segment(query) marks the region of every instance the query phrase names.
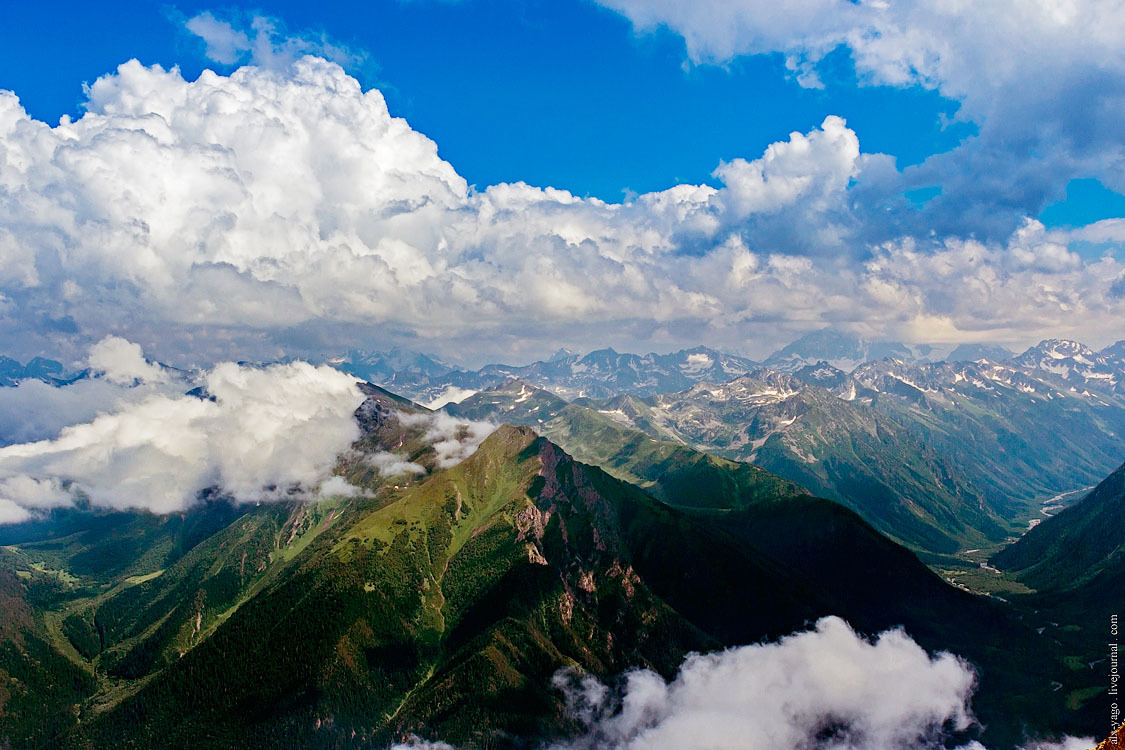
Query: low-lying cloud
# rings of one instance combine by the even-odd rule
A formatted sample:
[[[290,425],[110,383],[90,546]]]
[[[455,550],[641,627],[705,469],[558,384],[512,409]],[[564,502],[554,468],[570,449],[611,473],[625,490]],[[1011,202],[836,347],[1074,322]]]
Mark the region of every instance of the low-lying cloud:
[[[269,500],[311,491],[330,478],[336,459],[360,434],[352,413],[364,399],[353,378],[331,368],[299,362],[258,368],[223,363],[206,373],[201,381],[209,398],[144,391],[86,422],[63,427],[57,437],[0,447],[0,523],[19,522],[49,508],[72,504],[81,495],[96,507],[145,509],[157,513],[181,511],[192,505],[201,491],[215,486],[239,501]],[[156,377],[132,358],[140,352],[112,341],[112,351],[128,356],[102,360],[108,379]],[[349,490],[338,483],[329,485],[333,494],[347,494]],[[94,349],[105,354],[106,346]]]
[[[432,410],[437,410],[449,404],[456,404],[461,402],[475,394],[476,390],[458,387],[453,385],[448,385],[445,390],[434,399],[423,405]]]
[[[59,387],[34,379],[23,380],[17,386],[0,388],[0,445],[38,441],[57,437],[60,431],[67,426],[92,421],[98,414],[115,409],[121,403],[153,394],[151,389],[128,389],[99,378],[89,378]]]
[[[894,750],[937,750],[944,747],[952,732],[967,730],[975,723],[969,706],[976,675],[966,662],[947,652],[931,656],[901,630],[887,631],[871,641],[856,634],[842,619],[826,616],[812,630],[788,636],[775,643],[746,646],[715,653],[689,656],[671,682],[646,669],[625,674],[623,688],[615,690],[593,677],[566,671],[556,674],[553,685],[564,693],[569,713],[585,727],[578,737],[546,745],[543,750]],[[1092,741],[1067,738],[1061,743],[1032,744],[1027,750],[1075,750],[1091,746]],[[451,750],[448,744],[417,739],[397,747]],[[959,750],[986,750],[978,742],[969,742]]]
[[[56,385],[32,378],[25,379],[10,387],[0,388],[0,446],[54,439],[65,427],[90,422],[99,415],[119,411],[154,395],[179,396],[195,385],[187,373],[164,368],[146,359],[140,346],[116,336],[108,336],[91,346],[84,362],[88,368],[85,374],[63,385]]]
[[[500,426],[491,422],[459,419],[443,412],[438,412],[429,414],[400,412],[397,419],[409,426],[421,427],[425,430],[421,439],[435,450],[437,466],[441,468],[449,468],[458,464],[473,454],[484,440]]]
[[[629,673],[620,702],[611,699],[611,691],[595,679],[556,675],[556,686],[563,688],[572,712],[586,724],[586,733],[580,739],[551,746],[553,750],[681,748],[698,747],[750,750],[795,750],[807,748],[842,750],[890,750],[938,747],[944,730],[965,730],[973,720],[967,704],[976,677],[967,664],[949,653],[932,657],[901,631],[888,631],[871,643],[856,635],[844,621],[831,616],[817,623],[815,630],[793,635],[773,644],[749,646],[711,654],[690,656],[670,683],[648,670]]]
[[[417,463],[409,461],[407,457],[399,453],[385,451],[381,451],[364,456],[367,463],[385,477],[399,476],[405,474],[421,474],[426,472],[425,468]]]

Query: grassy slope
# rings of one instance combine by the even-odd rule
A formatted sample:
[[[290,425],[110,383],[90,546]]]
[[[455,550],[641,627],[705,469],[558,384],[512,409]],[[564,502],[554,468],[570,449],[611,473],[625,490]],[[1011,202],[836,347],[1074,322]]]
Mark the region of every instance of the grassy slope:
[[[859,405],[848,404],[826,393],[803,393],[794,398],[809,400],[809,408],[798,418],[803,428],[789,440],[779,435],[770,436],[756,454],[758,465],[802,483],[815,493],[845,503],[885,533],[918,550],[946,554],[996,538],[1003,538],[1009,531],[982,508],[977,498],[952,475],[937,457],[915,441],[905,430]]]
[[[980,498],[908,431],[863,404],[846,402],[821,389],[809,386],[783,402],[762,406],[743,413],[739,404],[721,404],[715,407],[715,417],[727,426],[713,434],[686,432],[684,437],[705,448],[737,460],[752,460],[763,468],[802,484],[815,494],[845,503],[886,534],[915,549],[946,555],[966,546],[978,546],[987,539],[1002,538],[1009,532],[983,505]],[[756,426],[780,422],[786,419],[794,420],[783,432],[757,434]],[[763,441],[760,446],[740,444],[740,434]],[[674,413],[675,401],[662,407]],[[690,406],[703,408],[696,397]]]
[[[66,731],[75,721],[80,705],[94,693],[98,683],[91,672],[56,648],[53,636],[37,612],[44,602],[54,599],[61,584],[55,576],[28,570],[23,562],[9,553],[0,555],[0,744],[7,742],[16,747],[39,746]]]
[[[63,622],[72,641],[88,640],[97,646],[98,664],[111,677],[137,679],[169,663],[194,646],[259,589],[335,519],[338,501],[331,500],[313,504],[260,507],[209,538],[160,575],[137,582],[85,611],[76,611]]]

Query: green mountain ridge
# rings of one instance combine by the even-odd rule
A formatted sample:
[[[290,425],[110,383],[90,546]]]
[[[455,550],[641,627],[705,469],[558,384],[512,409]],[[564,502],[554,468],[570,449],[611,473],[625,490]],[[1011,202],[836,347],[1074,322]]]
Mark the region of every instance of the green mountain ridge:
[[[843,401],[824,389],[808,386],[785,374],[767,382],[745,377],[720,386],[700,384],[682,393],[646,398],[623,396],[606,401],[578,400],[574,406],[655,438],[706,451],[740,463],[750,463],[808,490],[851,507],[883,532],[919,551],[948,555],[970,546],[982,546],[1002,540],[1014,531],[983,500],[907,430],[869,408]],[[590,431],[570,440],[558,418],[566,407],[561,399],[522,383],[484,391],[447,410],[460,416],[486,416],[535,426],[581,456],[602,439]]]
[[[654,439],[637,430],[627,428],[604,414],[578,404],[569,404],[549,393],[516,381],[500,388],[476,394],[461,404],[445,407],[449,413],[468,419],[492,419],[532,427],[580,461],[597,466],[618,478],[639,486],[672,505],[734,508],[753,500],[809,494],[805,488],[748,463],[728,460],[695,450],[679,442]]]
[[[956,590],[850,510],[757,467],[700,453],[680,443],[652,439],[582,405],[567,405],[513,383],[512,395],[480,407],[479,417],[501,405],[563,445],[522,426],[501,426],[459,465],[441,470],[415,416],[426,411],[376,389],[356,414],[364,436],[340,460],[337,471],[365,494],[296,504],[240,506],[224,521],[218,501],[177,518],[122,514],[120,530],[143,529],[156,556],[138,542],[127,565],[102,555],[107,570],[75,576],[68,566],[88,548],[76,519],[62,524],[67,537],[52,537],[49,528],[24,530],[35,538],[0,557],[25,575],[15,577],[30,623],[53,656],[25,684],[80,676],[77,689],[59,692],[50,735],[37,734],[32,713],[0,715],[0,733],[18,746],[83,747],[324,747],[379,746],[412,734],[473,747],[517,747],[580,729],[550,678],[562,667],[607,677],[643,666],[671,678],[687,654],[777,638],[828,614],[839,615],[868,635],[901,625],[928,650],[950,649],[974,662],[981,676],[976,705],[990,747],[1007,747],[1023,739],[1025,730],[1082,731],[1065,699],[1090,687],[1086,676],[1062,666],[1064,654],[1002,603]],[[389,451],[427,472],[384,477],[369,458]],[[98,546],[113,540],[113,526],[87,513]]]
[[[781,575],[722,535],[696,530],[701,541],[680,546],[674,554],[640,545],[640,539],[669,538],[673,527],[693,525],[641,492],[574,461],[527,429],[504,427],[491,436],[471,458],[357,517],[357,521],[315,544],[294,574],[242,607],[210,637],[138,693],[86,729],[90,738],[125,735],[136,725],[166,727],[163,720],[204,675],[259,654],[271,664],[236,670],[236,675],[285,674],[266,685],[236,683],[266,713],[244,734],[226,704],[204,695],[191,696],[200,717],[183,717],[177,733],[134,736],[138,746],[157,741],[175,745],[218,725],[228,727],[225,740],[262,747],[285,736],[303,746],[330,744],[307,729],[325,716],[367,736],[394,736],[423,729],[416,716],[428,715],[424,726],[442,736],[470,741],[484,716],[490,729],[533,735],[545,731],[534,716],[559,714],[558,699],[545,694],[551,673],[567,664],[603,674],[641,663],[669,675],[689,650],[714,648],[722,643],[712,632],[729,638],[778,635],[800,626],[813,612],[797,593],[770,582]],[[675,611],[722,600],[724,594],[787,604],[729,618],[707,609],[692,624]],[[706,555],[723,574],[709,587],[683,582],[682,564]],[[310,704],[271,716],[268,707],[283,696],[304,696]],[[457,713],[443,720],[440,707],[459,684]],[[523,711],[505,710],[510,692],[523,692]],[[258,639],[264,608],[270,612],[265,643]],[[727,588],[737,572],[748,577],[740,590]],[[291,643],[309,644],[310,653],[292,654]],[[317,600],[315,613],[298,605],[312,597]],[[296,715],[305,715],[308,725],[295,726]],[[658,581],[659,596],[645,580]]]

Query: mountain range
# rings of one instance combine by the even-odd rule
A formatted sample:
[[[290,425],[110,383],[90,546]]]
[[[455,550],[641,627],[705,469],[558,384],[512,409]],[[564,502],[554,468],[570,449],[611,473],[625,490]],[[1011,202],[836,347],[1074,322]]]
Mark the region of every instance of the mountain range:
[[[850,360],[851,349],[805,363],[801,356],[833,338],[813,338],[762,365],[702,348],[666,355],[565,352],[521,369],[495,365],[470,374],[420,354],[348,355],[345,365],[404,390],[361,384],[366,399],[354,414],[361,436],[334,469],[358,494],[249,504],[233,502],[218,486],[201,493],[192,509],[171,515],[99,510],[82,501],[0,529],[0,738],[16,747],[320,747],[383,746],[415,736],[470,747],[525,747],[581,732],[583,724],[556,682],[564,672],[612,679],[641,667],[672,680],[688,655],[777,639],[829,615],[841,617],[864,636],[901,626],[924,649],[955,652],[974,666],[979,684],[973,705],[982,725],[956,738],[1005,749],[1044,733],[1103,733],[1105,624],[1125,601],[1125,480],[1121,437],[1125,424],[1125,343],[1096,352],[1074,342],[1049,340],[1003,361]],[[434,420],[494,425],[492,434],[459,464],[435,448]],[[9,385],[31,377],[65,387],[63,367],[11,364]],[[435,412],[419,401],[462,388]],[[1063,499],[1094,489],[1067,508]]]
[[[980,501],[902,428],[868,407],[845,402],[819,387],[805,385],[789,375],[768,372],[766,381],[746,376],[719,386],[700,384],[684,392],[643,399],[626,395],[602,401],[583,399],[571,407],[553,395],[517,381],[500,388],[482,392],[446,409],[458,416],[534,425],[547,436],[556,437],[559,415],[581,409],[596,417],[658,438],[763,468],[853,508],[880,530],[919,549],[935,553],[954,553],[964,544],[982,544],[987,539],[1001,540],[1007,532],[998,513],[980,511]],[[559,440],[563,446],[589,451],[599,440],[584,434],[573,440]]]
[[[576,732],[579,727],[551,679],[563,668],[607,676],[644,666],[670,679],[689,652],[710,651],[785,635],[824,615],[837,615],[869,635],[901,624],[924,648],[953,650],[977,666],[980,684],[975,704],[989,747],[1010,747],[1028,732],[1080,730],[1065,699],[1091,687],[1091,675],[1066,669],[1066,654],[1002,602],[954,588],[847,508],[755,466],[719,458],[630,429],[597,411],[524,386],[518,403],[556,411],[540,428],[500,426],[463,462],[443,469],[425,435],[427,410],[372,385],[355,416],[363,433],[337,469],[363,496],[239,506],[211,493],[187,513],[169,516],[76,509],[54,511],[48,518],[0,529],[0,592],[5,598],[1,731],[15,746],[98,747],[336,747],[384,744],[414,735],[478,747],[515,747]],[[372,457],[391,451],[423,471],[385,477]]]
[[[525,365],[490,364],[474,371],[462,369],[427,355],[398,349],[378,353],[353,350],[326,360],[329,364],[366,380],[382,384],[421,403],[433,402],[449,392],[458,401],[466,391],[486,389],[515,378],[554,392],[568,400],[579,397],[606,398],[623,394],[646,396],[683,390],[699,382],[721,383],[762,368],[791,374],[823,362],[848,375],[858,368],[888,360],[907,365],[988,362],[1060,376],[1075,386],[1091,384],[1100,392],[1121,382],[1125,365],[1125,340],[1096,352],[1079,343],[1054,339],[1043,341],[1017,356],[1002,346],[991,344],[963,344],[955,346],[909,345],[896,342],[872,342],[844,332],[828,329],[808,333],[760,362],[701,346],[666,354],[629,354],[607,348],[580,355],[562,349],[548,360]]]
[[[575,400],[628,427],[734,460],[758,465],[852,508],[885,533],[932,558],[971,548],[996,546],[1019,535],[1049,497],[1094,485],[1121,461],[1121,437],[1125,432],[1125,401],[1117,391],[1120,375],[1102,376],[1115,362],[1107,353],[1082,364],[1070,354],[1081,350],[1064,342],[1047,341],[1009,362],[906,363],[892,358],[863,364],[848,373],[824,361],[785,373],[762,367],[727,382],[700,382],[681,391],[650,396],[620,395],[611,398]],[[452,413],[502,419],[536,426],[557,414],[567,401],[521,381],[511,381],[444,407]],[[1056,363],[1054,371],[1032,365],[1039,361]]]
[[[978,362],[982,360],[1065,376],[1072,371],[1074,384],[1100,381],[1102,391],[1110,380],[1120,384],[1125,362],[1125,339],[1097,352],[1079,343],[1054,339],[1041,342],[1018,356],[997,344],[962,344],[955,346],[872,341],[832,328],[808,333],[770,355],[762,362],[700,346],[667,354],[622,354],[609,347],[581,355],[562,348],[548,359],[525,365],[488,364],[477,370],[466,370],[429,355],[399,348],[378,352],[355,349],[322,360],[363,380],[380,384],[424,404],[446,397],[458,401],[465,392],[492,387],[516,378],[571,399],[580,397],[605,398],[625,394],[646,396],[683,390],[698,382],[722,383],[760,368],[792,373],[824,362],[848,374],[863,365],[888,359],[907,364]],[[9,357],[0,357],[0,386],[11,386],[25,379],[38,379],[57,385],[89,376],[88,369],[68,370],[58,361],[36,356],[25,365]]]
[[[623,354],[608,348],[581,355],[562,351],[549,360],[522,366],[490,364],[474,372],[457,369],[426,356],[396,350],[372,354],[355,351],[328,360],[329,364],[358,377],[381,383],[418,401],[433,403],[449,392],[459,393],[495,386],[512,379],[519,379],[551,390],[565,397],[607,397],[624,392],[652,394],[675,390],[706,380],[729,380],[757,366],[754,361],[702,347],[663,355],[651,353],[645,355]]]

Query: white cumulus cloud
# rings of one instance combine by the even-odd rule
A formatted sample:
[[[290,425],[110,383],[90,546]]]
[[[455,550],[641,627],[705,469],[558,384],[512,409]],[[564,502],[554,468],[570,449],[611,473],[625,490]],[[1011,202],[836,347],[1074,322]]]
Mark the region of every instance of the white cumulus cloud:
[[[102,376],[114,383],[130,384],[138,381],[156,383],[167,380],[167,376],[160,367],[147,361],[139,345],[117,336],[106,336],[91,348],[88,359],[89,366],[94,373]]]
[[[722,200],[738,221],[754,213],[775,212],[804,198],[810,198],[815,202],[830,200],[843,194],[850,178],[857,174],[860,151],[858,138],[841,117],[828,116],[819,129],[808,134],[792,133],[789,140],[770,145],[762,157],[751,162],[738,158],[720,166],[715,173],[728,186]]]
[[[309,492],[326,480],[328,494],[352,494],[345,487],[328,481],[337,458],[360,434],[352,414],[364,398],[353,378],[332,369],[300,362],[259,368],[222,363],[204,375],[203,383],[210,398],[154,393],[96,416],[92,421],[65,427],[56,438],[0,447],[0,514],[11,523],[36,511],[71,503],[79,492],[97,507],[146,509],[161,514],[189,508],[201,490],[216,486],[240,501],[283,498],[295,491]]]
[[[549,344],[551,338],[641,346],[707,343],[742,347],[750,339],[765,349],[797,332],[829,325],[873,330],[878,336],[940,343],[989,329],[998,310],[1004,320],[992,337],[1011,341],[1081,333],[1104,340],[1125,325],[1125,306],[1114,285],[1125,273],[1117,256],[1083,260],[1069,246],[1094,233],[1122,239],[1110,226],[1053,233],[1025,220],[1004,239],[967,240],[961,233],[889,232],[886,222],[910,212],[867,206],[895,170],[885,157],[863,152],[857,135],[840,116],[770,146],[756,158],[732,158],[714,171],[718,186],[678,185],[616,204],[516,182],[474,189],[438,154],[437,145],[388,112],[384,99],[328,60],[306,56],[281,65],[243,67],[226,76],[208,72],[189,82],[177,71],[130,62],[91,84],[86,114],[52,128],[29,117],[13,94],[0,91],[0,296],[22,302],[0,308],[0,347],[13,354],[124,335],[173,365],[217,360],[231,355],[278,358],[291,342],[309,354],[355,345],[356,332],[382,331],[475,362]],[[983,309],[974,302],[987,295],[1010,299],[1014,306]]]
[[[566,688],[573,712],[587,720],[587,733],[578,740],[554,746],[556,750],[587,748],[637,750],[675,747],[752,750],[795,750],[812,747],[839,750],[903,750],[937,746],[943,729],[965,730],[972,721],[967,702],[974,683],[974,674],[966,664],[948,653],[932,657],[901,631],[888,631],[871,643],[856,635],[844,621],[830,616],[818,622],[814,631],[792,635],[778,642],[689,657],[670,684],[649,670],[629,673],[620,705],[609,711],[608,690],[589,677],[572,686],[562,674],[555,681]]]

